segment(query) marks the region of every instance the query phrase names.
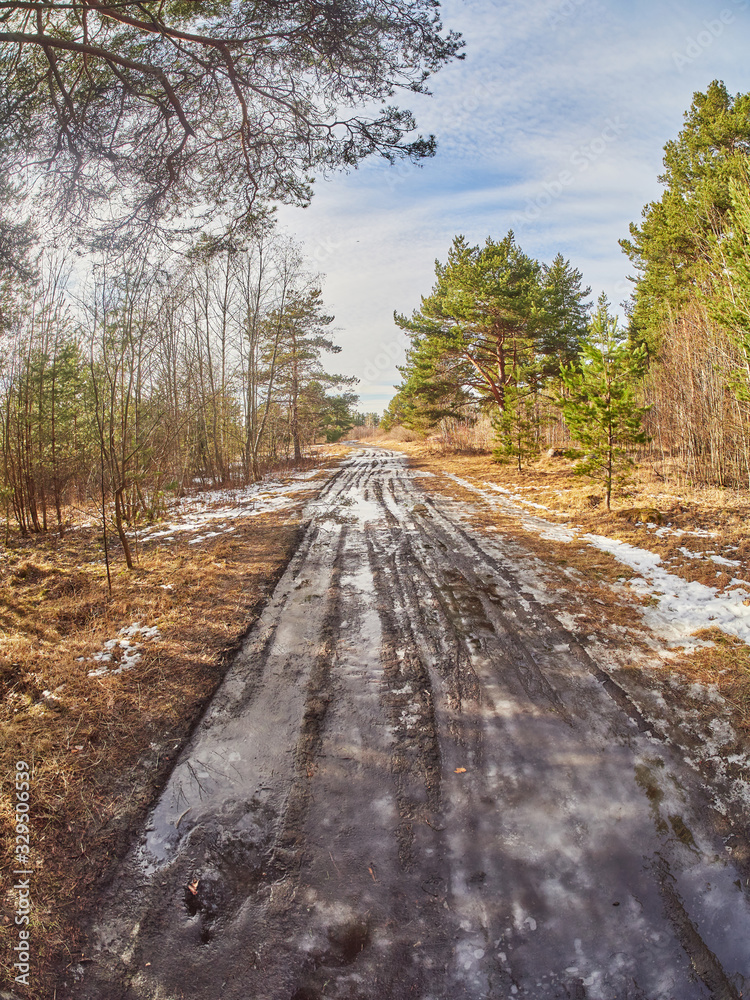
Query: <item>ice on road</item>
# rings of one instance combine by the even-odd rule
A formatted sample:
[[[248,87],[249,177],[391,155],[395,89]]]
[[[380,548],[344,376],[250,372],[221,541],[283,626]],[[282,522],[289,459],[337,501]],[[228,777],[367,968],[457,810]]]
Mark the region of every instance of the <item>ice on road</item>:
[[[90,963],[81,968],[75,994],[81,998],[269,1000],[478,1000],[516,997],[537,1000],[736,1000],[750,987],[750,910],[746,877],[724,839],[727,832],[697,774],[669,742],[659,739],[555,615],[553,602],[540,603],[521,587],[513,556],[499,537],[480,537],[421,491],[401,455],[365,448],[354,451],[308,507],[305,538],[186,749],[91,928]]]

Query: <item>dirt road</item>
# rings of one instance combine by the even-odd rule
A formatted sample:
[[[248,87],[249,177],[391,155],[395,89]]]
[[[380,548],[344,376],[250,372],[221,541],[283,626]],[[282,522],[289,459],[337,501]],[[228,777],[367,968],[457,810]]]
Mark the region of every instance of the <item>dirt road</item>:
[[[750,989],[750,895],[699,780],[675,747],[657,738],[625,696],[554,617],[519,586],[501,540],[479,539],[444,508],[427,500],[398,454],[361,448],[346,461],[314,503],[305,539],[175,770],[138,847],[127,860],[92,934],[91,962],[77,969],[77,998],[225,998],[235,1000],[561,998],[678,1000],[739,998]]]

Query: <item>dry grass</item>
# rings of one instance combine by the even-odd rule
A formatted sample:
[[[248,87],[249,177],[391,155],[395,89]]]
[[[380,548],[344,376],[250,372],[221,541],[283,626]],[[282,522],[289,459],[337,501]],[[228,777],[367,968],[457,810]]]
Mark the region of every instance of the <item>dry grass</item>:
[[[476,484],[489,483],[501,486],[513,493],[528,510],[556,523],[570,524],[580,533],[602,534],[659,553],[666,569],[686,579],[724,590],[736,577],[750,581],[750,538],[746,526],[750,517],[750,497],[746,491],[725,490],[684,486],[670,490],[649,466],[637,468],[626,488],[613,502],[611,513],[605,510],[601,488],[575,473],[573,463],[562,457],[540,459],[521,470],[494,462],[489,454],[476,455],[456,454],[443,450],[433,441],[404,442],[382,436],[378,444],[399,449],[409,455],[413,467],[455,474]],[[736,565],[726,566],[711,559],[713,555],[732,560]],[[548,509],[540,510],[530,504],[540,504]]]
[[[609,514],[604,508],[601,493],[592,482],[575,474],[571,462],[562,457],[544,457],[522,470],[494,462],[490,455],[455,454],[435,441],[402,441],[382,436],[376,443],[407,453],[412,467],[433,473],[433,478],[419,481],[424,488],[471,505],[473,524],[484,530],[501,532],[504,538],[516,538],[526,551],[537,557],[550,586],[558,590],[562,607],[572,614],[581,633],[601,634],[603,626],[615,626],[614,640],[626,638],[630,649],[638,645],[647,650],[632,604],[649,600],[626,586],[634,572],[608,554],[582,542],[562,543],[540,538],[538,534],[524,530],[517,515],[479,503],[477,495],[455,483],[448,474],[456,475],[475,485],[494,484],[511,491],[520,507],[553,523],[570,525],[579,534],[602,534],[658,553],[669,573],[725,591],[739,585],[732,580],[750,581],[750,536],[746,528],[750,514],[750,499],[747,492],[683,486],[672,489],[651,468],[639,467]],[[707,723],[730,710],[732,723],[746,751],[750,750],[750,646],[714,628],[695,633],[712,644],[669,657],[667,674],[682,676],[685,681],[716,688],[725,700],[723,704],[710,699],[700,702]],[[655,675],[650,679],[674,699],[679,695]],[[725,566],[710,557],[731,559],[736,565]],[[540,510],[530,504],[541,504],[548,509]]]
[[[257,615],[295,548],[300,534],[302,494],[297,494],[295,505],[279,513],[237,519],[235,532],[190,546],[188,536],[140,544],[138,568],[129,573],[115,552],[112,596],[108,595],[100,538],[95,528],[72,531],[64,538],[11,539],[0,563],[0,834],[3,868],[13,868],[12,777],[18,759],[32,765],[32,988],[23,992],[30,998],[52,997],[58,971],[80,956],[79,915],[89,911],[166,778],[181,747],[225,673],[230,656]],[[126,672],[91,678],[93,655],[121,630],[135,622],[159,628],[159,639],[142,641],[142,659]],[[0,921],[10,932],[17,903],[12,887],[6,882],[0,902]],[[7,933],[0,944],[0,968],[10,984],[16,933]]]
[[[712,642],[713,646],[699,648],[689,655],[681,656],[671,664],[683,676],[691,681],[706,685],[713,685],[732,708],[735,728],[741,731],[746,741],[750,744],[750,647],[737,638],[727,635],[717,628],[697,631],[696,637]]]

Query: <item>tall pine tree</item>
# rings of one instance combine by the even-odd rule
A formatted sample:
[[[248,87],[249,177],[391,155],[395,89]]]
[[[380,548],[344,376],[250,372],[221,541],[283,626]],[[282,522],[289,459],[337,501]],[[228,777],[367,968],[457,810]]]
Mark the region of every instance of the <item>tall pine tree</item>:
[[[722,82],[713,80],[705,93],[696,92],[678,138],[664,145],[664,174],[658,179],[666,186],[662,199],[644,206],[641,225],[630,224],[631,239],[619,241],[638,272],[632,317],[632,332],[636,339],[647,343],[651,351],[657,350],[669,322],[709,286],[715,240],[727,232],[732,207],[731,184],[742,178],[750,148],[750,94],[731,96]]]

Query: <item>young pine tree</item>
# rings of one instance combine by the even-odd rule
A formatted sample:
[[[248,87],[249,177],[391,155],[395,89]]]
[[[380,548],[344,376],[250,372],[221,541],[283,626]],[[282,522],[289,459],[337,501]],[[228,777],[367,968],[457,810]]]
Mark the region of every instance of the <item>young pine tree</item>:
[[[630,453],[636,445],[645,443],[648,439],[642,427],[643,416],[648,408],[640,405],[638,398],[638,383],[644,373],[646,365],[646,349],[644,345],[633,347],[618,331],[616,318],[609,315],[607,298],[602,294],[587,336],[581,347],[578,365],[562,366],[561,378],[568,394],[558,401],[571,434],[586,450],[586,458],[577,466],[577,471],[603,483],[606,496],[606,508],[610,510],[613,485],[632,463]]]
[[[506,391],[506,405],[504,410],[492,415],[492,425],[499,444],[493,450],[493,458],[499,463],[515,462],[519,471],[522,471],[522,463],[537,458],[540,452],[539,437],[542,424],[537,411],[535,395],[528,391],[522,391],[514,386],[509,386]]]

